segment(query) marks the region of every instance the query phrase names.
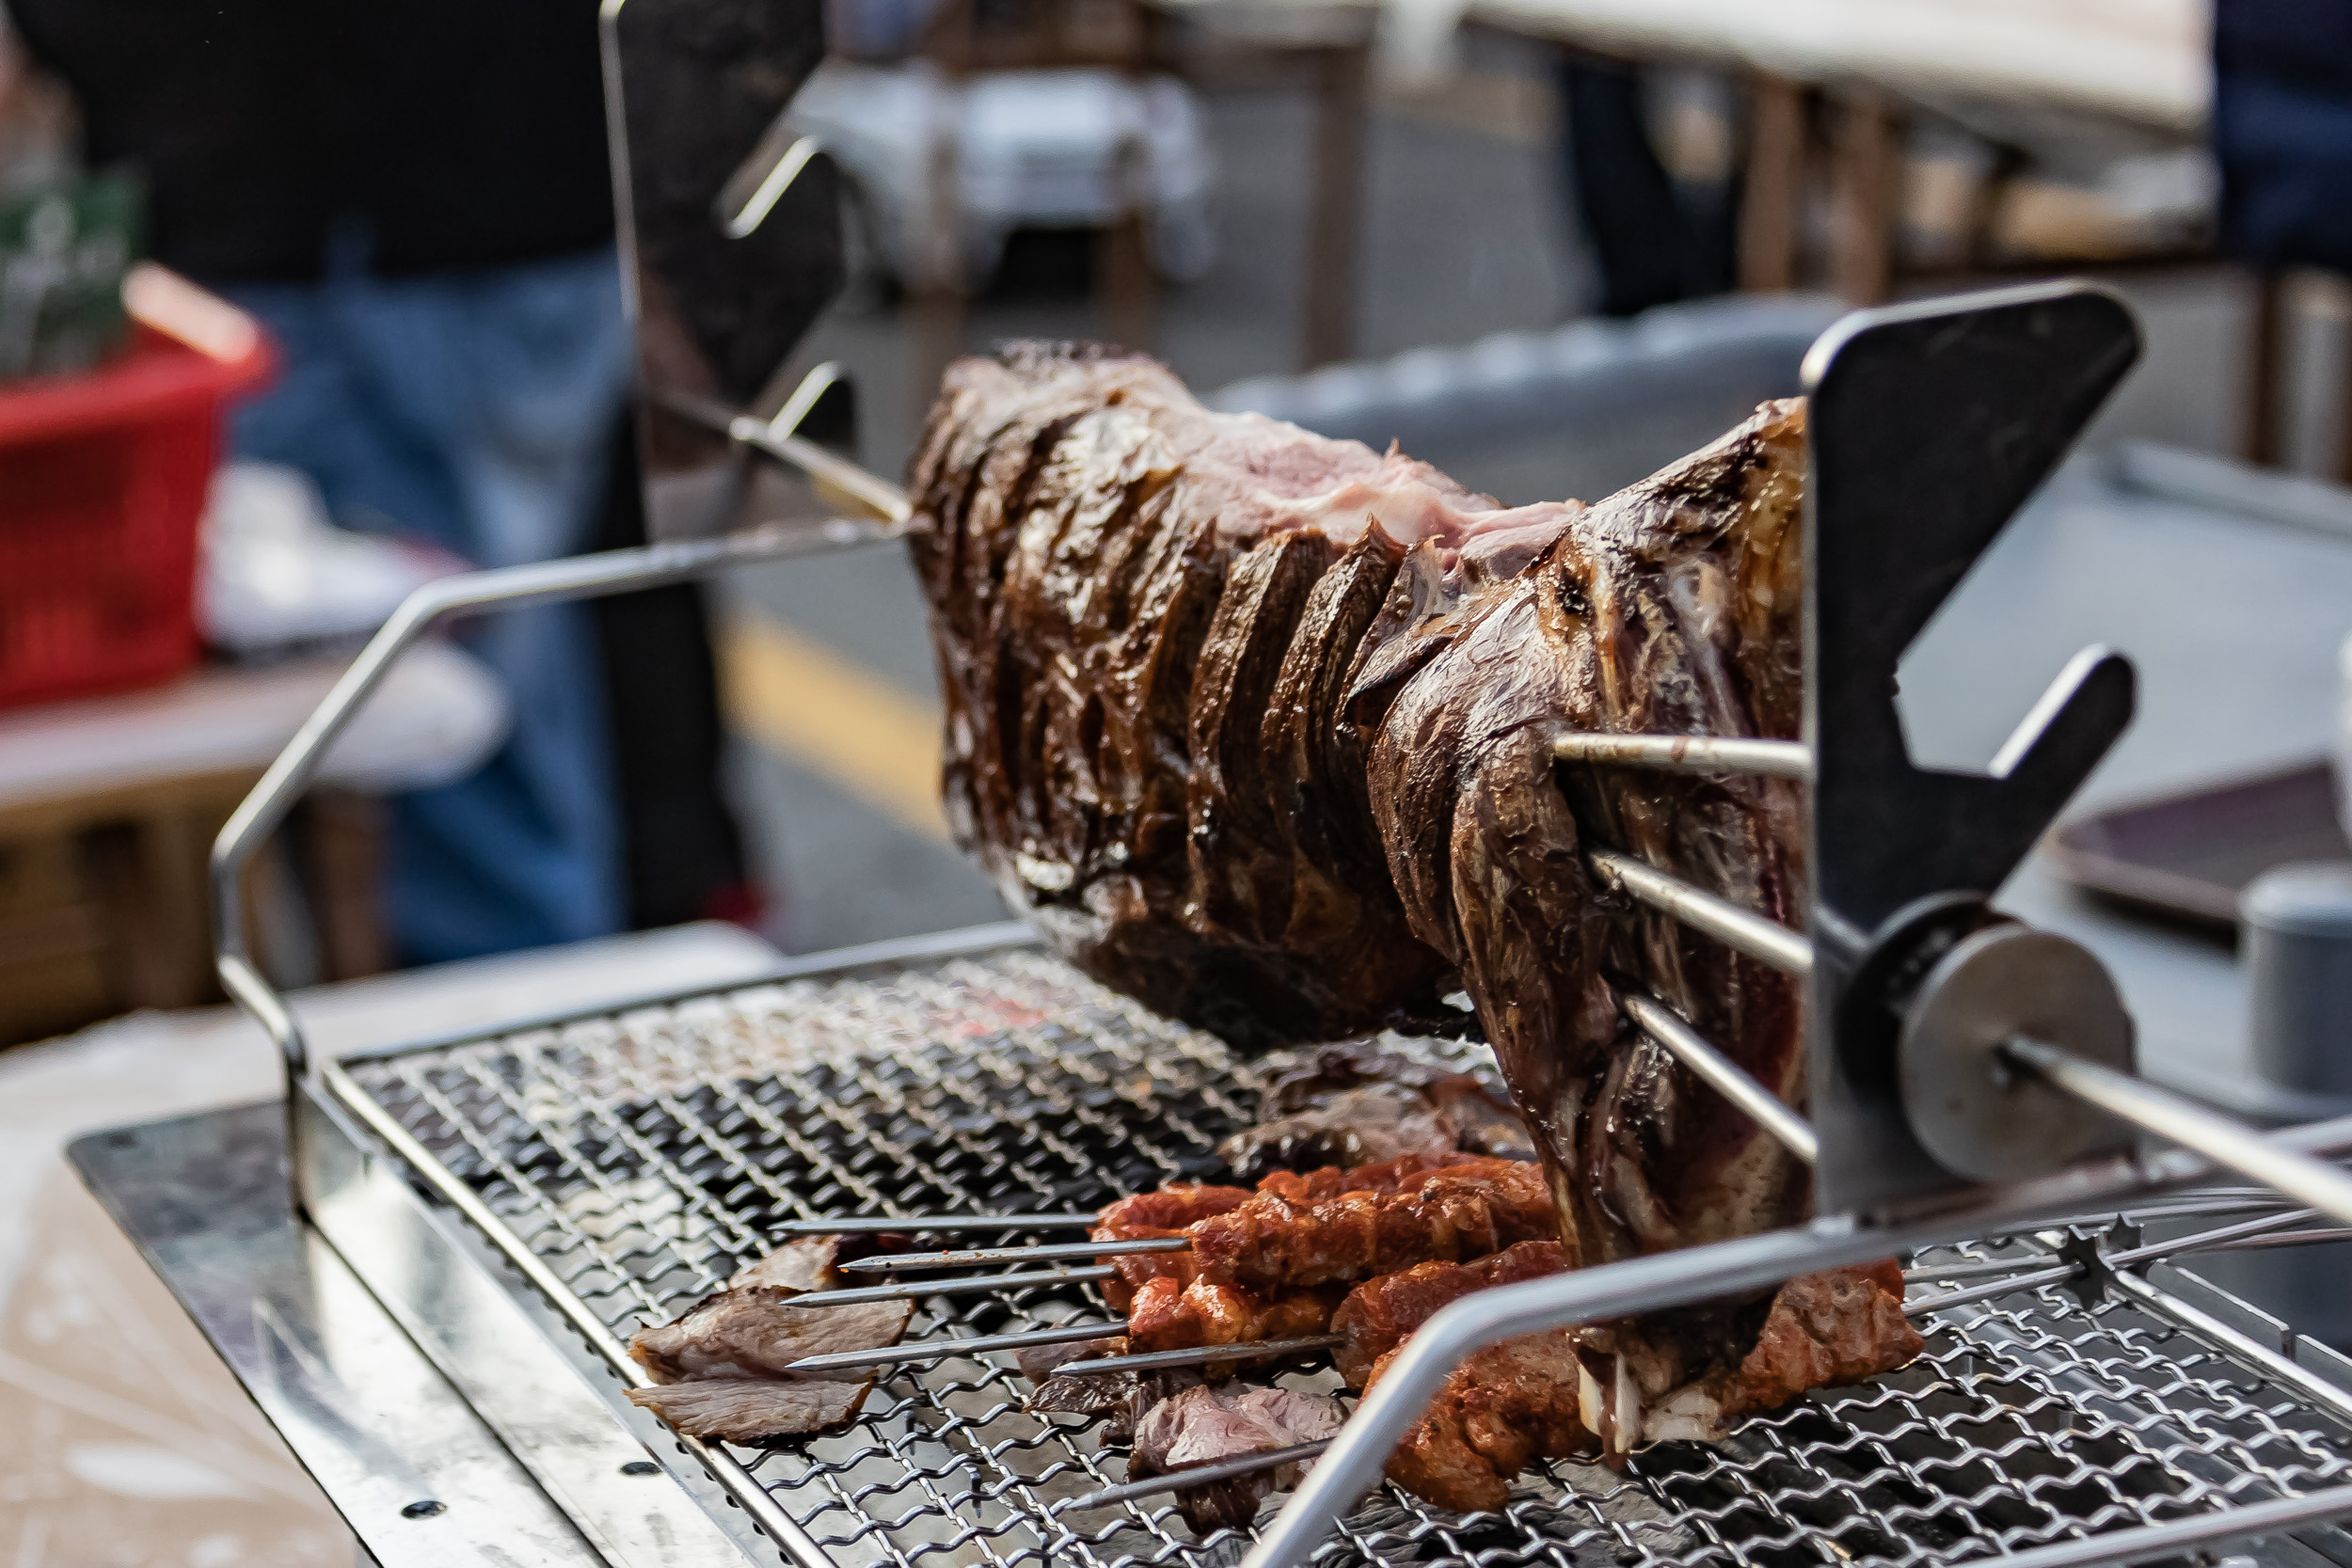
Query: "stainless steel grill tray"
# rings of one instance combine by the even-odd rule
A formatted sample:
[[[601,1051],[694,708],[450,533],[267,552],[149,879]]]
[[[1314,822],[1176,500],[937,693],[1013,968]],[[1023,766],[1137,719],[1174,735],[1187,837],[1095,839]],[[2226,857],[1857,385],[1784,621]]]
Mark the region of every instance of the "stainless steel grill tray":
[[[329,1086],[446,1197],[469,1193],[492,1245],[570,1295],[620,1341],[644,1319],[665,1320],[765,1250],[770,1221],[826,1214],[1074,1210],[1171,1180],[1216,1177],[1215,1143],[1249,1117],[1253,1074],[1216,1038],[1160,1019],[1028,947],[850,968],[711,996],[342,1064]],[[1324,1551],[1323,1561],[1677,1565],[1721,1562],[1757,1568],[1969,1560],[2282,1497],[2352,1480],[2352,1364],[2162,1266],[2079,1296],[2058,1285],[1952,1308],[1925,1323],[1930,1351],[1915,1366],[1867,1386],[1815,1394],[1714,1446],[1664,1444],[1634,1456],[1623,1473],[1566,1463],[1522,1479],[1502,1513],[1457,1516],[1391,1490],[1365,1501]],[[1124,1479],[1124,1453],[1099,1443],[1099,1420],[1024,1414],[1025,1380],[997,1355],[899,1370],[880,1380],[850,1431],[735,1457],[826,1557],[840,1564],[1231,1564],[1247,1543],[1232,1531],[1195,1540],[1166,1497],[1057,1517],[1052,1505]],[[1004,1297],[933,1298],[919,1305],[910,1338],[1015,1332],[1101,1309],[1083,1284]],[[1939,1250],[1922,1265],[2047,1258],[2056,1234]],[[2265,1552],[2352,1567],[2352,1537],[2321,1525]],[[1288,1374],[1296,1386],[1336,1388],[1326,1370]]]

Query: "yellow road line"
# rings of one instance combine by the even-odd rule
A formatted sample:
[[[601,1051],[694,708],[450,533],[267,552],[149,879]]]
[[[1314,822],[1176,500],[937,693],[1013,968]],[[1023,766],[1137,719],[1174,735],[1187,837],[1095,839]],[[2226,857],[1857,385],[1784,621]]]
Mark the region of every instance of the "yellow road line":
[[[938,802],[940,716],[935,704],[913,696],[810,638],[766,615],[743,611],[722,622],[715,639],[723,702],[734,728],[793,763],[809,768],[914,831],[945,839],[947,832]]]

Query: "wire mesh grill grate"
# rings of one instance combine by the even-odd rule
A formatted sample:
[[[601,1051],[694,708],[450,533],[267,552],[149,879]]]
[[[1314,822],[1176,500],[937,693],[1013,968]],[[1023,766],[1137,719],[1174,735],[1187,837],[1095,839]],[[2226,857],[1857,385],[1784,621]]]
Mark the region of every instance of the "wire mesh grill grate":
[[[821,1214],[1079,1211],[1169,1180],[1218,1177],[1215,1143],[1249,1118],[1251,1073],[1215,1038],[1160,1019],[1033,949],[1016,949],[781,983],[641,1011],[350,1064],[351,1079],[488,1205],[511,1232],[493,1241],[537,1255],[621,1338],[644,1319],[666,1320],[767,1249],[771,1222]],[[1929,1324],[1929,1352],[1913,1367],[1861,1388],[1818,1393],[1713,1445],[1661,1444],[1634,1456],[1624,1473],[1568,1463],[1523,1478],[1502,1513],[1460,1516],[1389,1490],[1360,1505],[1326,1550],[1324,1561],[1652,1566],[1714,1562],[1759,1568],[1958,1561],[2352,1481],[2352,1433],[2137,1300],[2079,1300],[2049,1286],[1949,1310]],[[1025,1414],[1025,1382],[1002,1354],[887,1372],[850,1430],[740,1456],[774,1498],[839,1564],[1231,1564],[1248,1544],[1232,1530],[1196,1540],[1165,1497],[1057,1519],[1052,1505],[1124,1479],[1123,1451],[1100,1443],[1101,1418]],[[1085,1285],[1058,1285],[1007,1296],[931,1298],[918,1305],[910,1338],[1016,1332],[1101,1311]],[[2045,1254],[2027,1241],[1994,1241],[1935,1253],[1937,1264]],[[1335,1373],[1285,1373],[1292,1386],[1335,1390]]]

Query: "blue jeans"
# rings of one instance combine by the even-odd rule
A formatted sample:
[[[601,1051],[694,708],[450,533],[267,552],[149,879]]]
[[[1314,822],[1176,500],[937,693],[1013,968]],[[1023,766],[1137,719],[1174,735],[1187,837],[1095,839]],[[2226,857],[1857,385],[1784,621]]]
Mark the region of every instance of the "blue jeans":
[[[257,285],[227,291],[272,330],[285,356],[280,382],[235,414],[232,441],[238,456],[290,465],[311,475],[342,525],[424,538],[485,567],[577,554],[591,534],[612,432],[629,377],[629,346],[614,255],[609,251],[460,274],[385,278],[344,265],[320,285]],[[623,925],[622,857],[609,738],[592,626],[581,606],[504,610],[468,627],[468,643],[502,680],[512,704],[513,733],[493,758],[469,778],[397,797],[390,816],[386,892],[389,931],[404,962],[440,961],[611,934]]]

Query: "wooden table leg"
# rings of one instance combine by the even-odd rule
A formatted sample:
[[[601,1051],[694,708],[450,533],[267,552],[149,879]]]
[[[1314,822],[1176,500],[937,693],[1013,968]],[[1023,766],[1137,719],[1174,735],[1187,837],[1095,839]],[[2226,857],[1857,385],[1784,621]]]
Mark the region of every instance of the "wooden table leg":
[[[1132,350],[1150,351],[1156,335],[1156,281],[1152,268],[1146,226],[1150,220],[1142,149],[1134,147],[1122,153],[1121,186],[1132,194],[1129,207],[1095,238],[1095,288],[1104,337]]]
[[[2282,348],[2285,303],[2282,277],[2275,272],[2257,273],[2246,347],[2245,393],[2247,414],[2241,445],[2246,461],[2260,467],[2278,465],[2282,448],[2284,357]]]
[[[386,806],[380,798],[342,789],[319,788],[307,800],[308,856],[311,902],[323,978],[333,982],[381,974],[392,967],[392,955],[382,910],[382,879]]]
[[[1834,146],[1831,283],[1836,293],[1857,305],[1877,305],[1891,297],[1896,237],[1899,215],[1900,119],[1890,99],[1877,88],[1852,87],[1840,94],[1836,106]]]
[[[1795,81],[1759,72],[1749,83],[1749,136],[1739,218],[1738,282],[1746,292],[1782,292],[1795,287],[1801,212],[1804,194],[1806,153],[1804,88]]]
[[[1314,50],[1317,83],[1313,169],[1303,313],[1302,369],[1347,359],[1354,351],[1358,309],[1359,261],[1370,52],[1369,45],[1351,44]]]

